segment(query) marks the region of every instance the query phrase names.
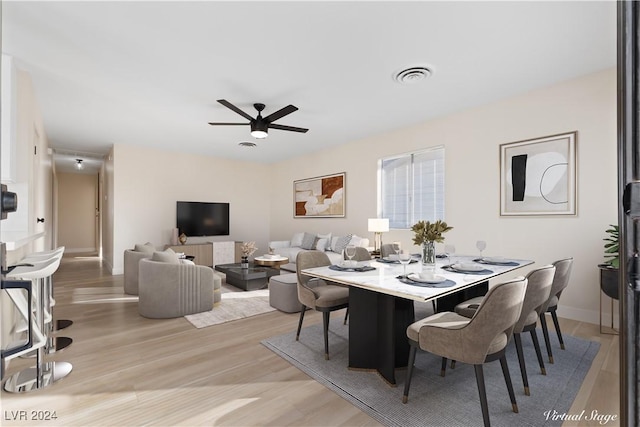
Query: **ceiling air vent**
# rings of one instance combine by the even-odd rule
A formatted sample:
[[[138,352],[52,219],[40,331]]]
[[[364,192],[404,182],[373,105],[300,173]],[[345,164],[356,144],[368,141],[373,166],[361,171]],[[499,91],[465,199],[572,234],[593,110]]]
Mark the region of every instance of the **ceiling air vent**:
[[[258,146],[257,145],[257,144],[252,142],[244,141],[245,142],[240,142],[238,145],[242,147],[246,147],[250,148]]]
[[[426,78],[430,77],[433,73],[432,69],[422,66],[417,66],[404,69],[394,74],[394,80],[401,84],[414,84],[426,79]]]

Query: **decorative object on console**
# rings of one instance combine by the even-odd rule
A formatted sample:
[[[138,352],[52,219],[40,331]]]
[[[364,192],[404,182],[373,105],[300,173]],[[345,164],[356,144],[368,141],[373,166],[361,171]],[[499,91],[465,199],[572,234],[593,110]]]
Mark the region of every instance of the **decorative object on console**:
[[[441,243],[444,242],[444,237],[441,235],[454,227],[448,226],[446,222],[439,220],[432,223],[429,221],[419,221],[412,226],[412,230],[415,234],[413,239],[413,243],[419,246],[422,246],[422,261],[424,265],[430,268],[435,268],[436,259],[435,256],[435,242]]]
[[[382,244],[382,233],[389,231],[389,218],[369,218],[368,221],[368,231],[375,233],[374,248],[374,254],[379,255]]]
[[[346,173],[342,172],[336,174],[294,181],[294,218],[317,217],[345,217],[345,181]]]
[[[576,149],[577,131],[561,134],[500,145],[500,216],[545,215],[576,215]]]
[[[187,240],[187,236],[183,233],[179,235],[179,241],[182,245],[186,244]]]
[[[251,241],[252,242],[243,242],[241,249],[242,254],[241,261],[241,267],[243,268],[247,268],[249,267],[248,258],[250,256],[257,250],[257,245],[256,247],[255,242]]]

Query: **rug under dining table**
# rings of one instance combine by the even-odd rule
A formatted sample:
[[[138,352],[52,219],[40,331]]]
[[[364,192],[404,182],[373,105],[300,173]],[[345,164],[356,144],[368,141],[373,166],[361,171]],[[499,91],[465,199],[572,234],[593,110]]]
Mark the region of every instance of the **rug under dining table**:
[[[348,370],[348,329],[337,315],[330,325],[329,342],[330,361],[325,360],[322,324],[317,324],[302,329],[299,341],[295,341],[295,331],[264,340],[262,344],[341,396],[384,425],[393,426],[474,426],[483,424],[480,403],[473,366],[460,363],[454,369],[448,368],[445,378],[440,376],[441,358],[422,351],[417,353],[408,404],[401,403],[406,369],[398,369],[396,373],[397,387],[390,387],[377,373]],[[550,415],[567,413],[600,347],[600,343],[563,335],[567,349],[562,351],[553,335],[554,364],[546,363],[547,376],[541,374],[529,333],[522,335],[531,396],[525,396],[514,344],[510,343],[507,348],[507,359],[520,413],[513,413],[499,361],[485,364],[484,369],[490,416],[493,426],[539,426],[562,425],[562,420],[555,419]],[[538,338],[543,343],[541,331]]]

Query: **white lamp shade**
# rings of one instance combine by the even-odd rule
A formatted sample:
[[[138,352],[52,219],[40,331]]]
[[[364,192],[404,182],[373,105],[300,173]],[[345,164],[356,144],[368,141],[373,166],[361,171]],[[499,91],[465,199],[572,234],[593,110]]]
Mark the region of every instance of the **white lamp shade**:
[[[389,230],[389,219],[387,218],[372,218],[368,219],[368,231],[371,232],[388,232]]]

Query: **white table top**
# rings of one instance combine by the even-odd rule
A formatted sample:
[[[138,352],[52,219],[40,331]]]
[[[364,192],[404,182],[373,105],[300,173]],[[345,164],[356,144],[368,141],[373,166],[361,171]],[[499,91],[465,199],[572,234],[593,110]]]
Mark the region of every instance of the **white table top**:
[[[486,274],[466,274],[446,271],[441,268],[449,263],[447,259],[438,259],[435,273],[455,282],[455,286],[444,288],[434,288],[410,285],[400,282],[396,277],[403,274],[403,266],[399,264],[387,264],[372,260],[369,264],[377,269],[375,270],[363,272],[352,272],[332,270],[328,267],[321,267],[302,270],[302,274],[361,288],[418,301],[428,301],[478,284],[500,275],[534,263],[530,260],[508,259],[517,262],[519,266],[490,265],[478,264],[493,272]],[[422,263],[418,262],[407,265],[407,274],[416,273],[422,271]],[[455,255],[454,259],[456,263],[463,262],[471,262],[476,257]]]

